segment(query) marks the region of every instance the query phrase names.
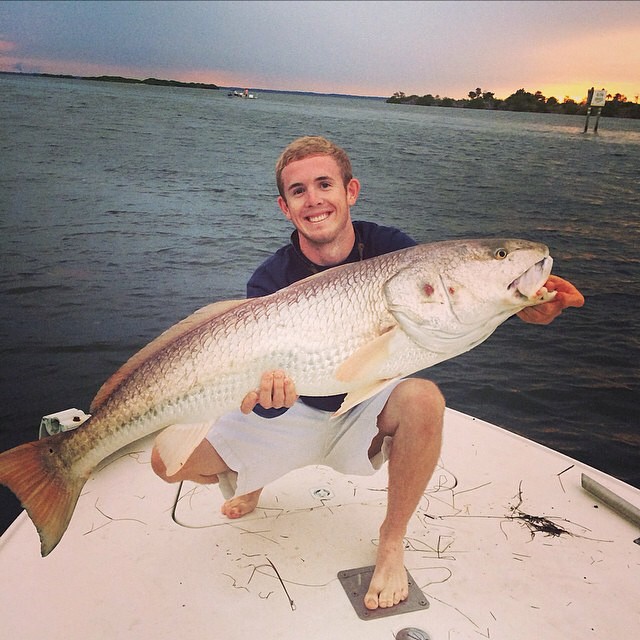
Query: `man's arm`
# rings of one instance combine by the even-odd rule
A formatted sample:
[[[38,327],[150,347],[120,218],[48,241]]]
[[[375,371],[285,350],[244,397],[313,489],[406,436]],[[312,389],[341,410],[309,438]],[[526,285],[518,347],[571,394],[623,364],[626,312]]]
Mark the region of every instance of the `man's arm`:
[[[549,302],[526,308],[517,313],[519,318],[526,322],[545,325],[551,323],[566,307],[582,307],[584,304],[584,297],[573,284],[555,275],[550,275],[545,285],[548,291],[556,291],[555,297]]]

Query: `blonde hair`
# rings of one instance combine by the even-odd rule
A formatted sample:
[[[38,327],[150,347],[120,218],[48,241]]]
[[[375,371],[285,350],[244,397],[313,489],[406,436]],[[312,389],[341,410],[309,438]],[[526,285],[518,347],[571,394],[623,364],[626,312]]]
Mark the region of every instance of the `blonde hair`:
[[[279,193],[285,199],[284,187],[282,179],[282,173],[285,167],[295,161],[301,160],[311,156],[322,155],[326,155],[334,158],[340,169],[345,187],[353,177],[351,162],[346,152],[340,147],[325,138],[318,136],[304,136],[295,140],[288,145],[281,154],[276,163],[276,181]]]

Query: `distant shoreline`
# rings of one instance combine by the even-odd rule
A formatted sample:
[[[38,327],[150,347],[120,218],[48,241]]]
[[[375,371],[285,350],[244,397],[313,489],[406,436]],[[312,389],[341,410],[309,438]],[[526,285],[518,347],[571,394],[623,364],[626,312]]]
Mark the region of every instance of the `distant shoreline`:
[[[569,115],[586,115],[588,108],[598,109],[598,107],[589,107],[588,98],[579,103],[567,96],[561,104],[555,97],[546,98],[540,91],[531,93],[522,88],[513,93],[505,99],[496,98],[495,93],[488,91],[484,92],[480,88],[469,92],[469,98],[463,99],[435,96],[428,94],[422,96],[412,95],[408,96],[402,92],[397,92],[385,102],[392,104],[400,104],[427,107],[451,107],[456,108],[537,113],[545,114],[550,113]],[[629,102],[624,95],[617,93],[614,95],[608,94],[606,102],[600,113],[604,117],[614,117],[636,119],[640,119],[640,104]]]
[[[152,78],[148,78],[143,80],[118,76],[109,76],[105,75],[92,77],[76,76],[65,74],[32,73],[0,71],[1,75],[14,75],[40,77],[81,80],[85,80],[109,82],[133,84],[141,84],[157,86],[165,86],[191,88],[214,90],[218,90],[221,88],[214,84],[185,82]]]
[[[132,84],[142,84],[156,86],[163,86],[200,89],[215,90],[228,90],[242,88],[239,85],[224,87],[213,84],[201,83],[195,83],[149,78],[143,80],[118,76],[77,76],[66,74],[57,74],[30,72],[22,72],[0,71],[0,75],[26,76],[65,79],[95,81]],[[381,96],[363,96],[350,94],[330,93],[324,93],[308,91],[300,91],[254,88],[254,93],[258,92],[263,93],[279,93],[299,95],[318,95],[332,97],[355,98],[374,100],[386,100],[386,98]]]
[[[257,88],[253,87],[253,94],[266,93],[358,99],[381,101],[391,104],[397,104],[427,107],[444,107],[504,111],[516,111],[540,113],[552,113],[568,115],[585,115],[587,111],[586,99],[579,103],[567,97],[562,104],[555,98],[546,99],[539,91],[534,94],[520,89],[504,100],[496,98],[492,92],[470,92],[468,99],[455,99],[428,94],[423,96],[413,95],[408,96],[401,92],[396,92],[392,97],[368,96],[349,94]],[[24,76],[130,84],[212,90],[237,90],[245,87],[240,85],[223,87],[212,83],[197,83],[153,78],[141,79],[105,75],[101,76],[77,76],[66,74],[57,74],[30,72],[0,71],[0,75]],[[607,101],[601,112],[602,117],[640,119],[640,104],[627,101],[626,97],[620,94],[608,97]]]

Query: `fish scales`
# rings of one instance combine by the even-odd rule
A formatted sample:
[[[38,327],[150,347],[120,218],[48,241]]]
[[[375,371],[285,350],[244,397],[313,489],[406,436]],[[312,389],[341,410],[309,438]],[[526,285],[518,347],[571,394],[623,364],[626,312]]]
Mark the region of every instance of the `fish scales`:
[[[208,325],[200,327],[171,344],[154,359],[143,364],[116,392],[85,428],[112,435],[116,448],[184,418],[195,421],[207,419],[213,421],[222,414],[236,408],[248,390],[257,387],[262,371],[282,367],[296,382],[297,390],[304,395],[330,395],[347,391],[344,384],[332,379],[332,373],[349,354],[377,332],[381,323],[393,321],[376,289],[380,288],[397,261],[387,259],[387,269],[351,269],[339,283],[326,272],[306,286],[293,286],[274,295],[272,299],[254,299],[223,314],[214,326]],[[103,456],[103,451],[96,451],[96,457]],[[68,446],[75,445],[71,437]]]

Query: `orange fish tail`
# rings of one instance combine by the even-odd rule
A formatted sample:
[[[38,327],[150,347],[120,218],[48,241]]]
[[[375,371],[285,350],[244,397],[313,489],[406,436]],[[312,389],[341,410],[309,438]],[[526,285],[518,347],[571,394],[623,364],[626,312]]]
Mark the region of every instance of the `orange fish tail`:
[[[57,455],[58,441],[63,434],[59,434],[21,445],[0,454],[0,483],[8,487],[18,498],[37,529],[41,543],[41,556],[46,556],[55,548],[67,528],[86,478],[75,476],[61,463]]]

